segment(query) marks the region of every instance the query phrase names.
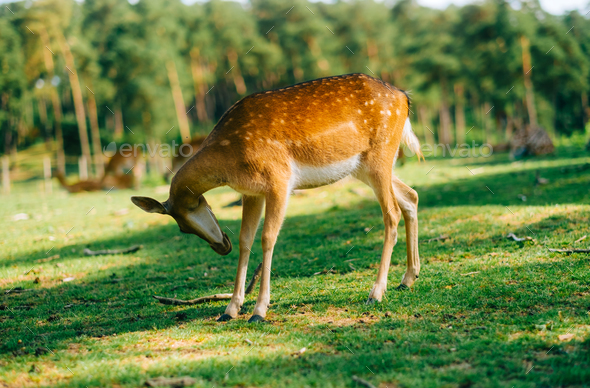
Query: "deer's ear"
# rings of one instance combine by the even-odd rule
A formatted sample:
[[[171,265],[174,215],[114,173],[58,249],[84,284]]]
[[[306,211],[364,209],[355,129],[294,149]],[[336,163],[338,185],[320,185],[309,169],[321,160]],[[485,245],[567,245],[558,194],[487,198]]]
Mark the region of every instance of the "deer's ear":
[[[131,201],[137,206],[147,212],[152,213],[169,214],[163,204],[153,198],[136,196],[132,196]]]

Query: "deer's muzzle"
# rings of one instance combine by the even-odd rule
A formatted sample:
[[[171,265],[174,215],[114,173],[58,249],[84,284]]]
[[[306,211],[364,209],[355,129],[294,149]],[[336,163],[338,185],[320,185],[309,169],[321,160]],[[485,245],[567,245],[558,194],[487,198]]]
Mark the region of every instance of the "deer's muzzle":
[[[231,241],[225,232],[224,234],[223,232],[223,242],[221,243],[216,243],[210,244],[211,248],[217,253],[223,256],[228,255],[232,250],[232,245]]]

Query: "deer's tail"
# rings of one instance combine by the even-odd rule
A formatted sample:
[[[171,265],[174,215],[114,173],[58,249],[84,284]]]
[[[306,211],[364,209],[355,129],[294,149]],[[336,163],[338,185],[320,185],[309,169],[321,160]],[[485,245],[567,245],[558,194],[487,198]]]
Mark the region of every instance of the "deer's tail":
[[[420,143],[417,137],[413,131],[411,125],[409,117],[408,117],[404,125],[402,135],[402,144],[403,144],[418,157],[418,161],[420,158],[424,159],[423,155],[420,148]]]

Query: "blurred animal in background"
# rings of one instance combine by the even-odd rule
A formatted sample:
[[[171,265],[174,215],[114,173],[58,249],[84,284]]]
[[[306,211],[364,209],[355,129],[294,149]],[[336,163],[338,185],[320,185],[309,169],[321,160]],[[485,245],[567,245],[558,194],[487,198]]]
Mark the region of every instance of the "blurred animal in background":
[[[69,192],[72,193],[87,192],[98,191],[102,190],[102,188],[100,180],[87,180],[79,181],[73,184],[67,184],[65,177],[62,173],[58,172],[53,175],[57,178],[61,186]]]
[[[111,158],[106,166],[105,173],[101,178],[82,180],[72,184],[68,184],[64,175],[58,172],[53,175],[60,181],[60,185],[70,193],[89,192],[104,190],[138,188],[142,177],[144,169],[143,155],[138,148],[136,152],[129,152],[129,155],[124,155],[119,151]]]
[[[101,185],[108,190],[115,185],[115,188],[132,188],[139,189],[140,183],[144,173],[145,165],[143,158],[143,154],[139,148],[135,148],[135,149],[124,154],[121,150],[117,151],[109,161],[105,169],[105,174],[101,180]]]
[[[190,143],[186,143],[180,146],[179,151],[172,159],[172,168],[165,173],[164,177],[167,182],[171,181],[172,177],[197,151],[201,146],[208,135],[198,135],[192,139]],[[191,146],[187,148],[187,144]]]
[[[522,127],[515,132],[510,142],[511,154],[516,160],[528,156],[535,156],[549,154],[554,152],[554,146],[552,141],[546,130],[539,127],[535,128],[531,128],[527,125]]]

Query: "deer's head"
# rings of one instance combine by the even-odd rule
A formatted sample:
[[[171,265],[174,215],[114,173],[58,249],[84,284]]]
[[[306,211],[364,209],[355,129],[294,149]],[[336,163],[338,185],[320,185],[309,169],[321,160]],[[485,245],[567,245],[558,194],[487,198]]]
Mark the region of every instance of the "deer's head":
[[[232,249],[232,245],[230,240],[227,235],[223,232],[216,218],[210,209],[207,202],[201,194],[200,196],[181,203],[172,202],[168,200],[162,203],[152,198],[146,197],[132,196],[131,201],[137,206],[147,212],[152,213],[157,213],[169,215],[174,218],[178,225],[181,232],[186,233],[194,234],[207,242],[215,252],[221,255],[226,255],[230,253]]]

